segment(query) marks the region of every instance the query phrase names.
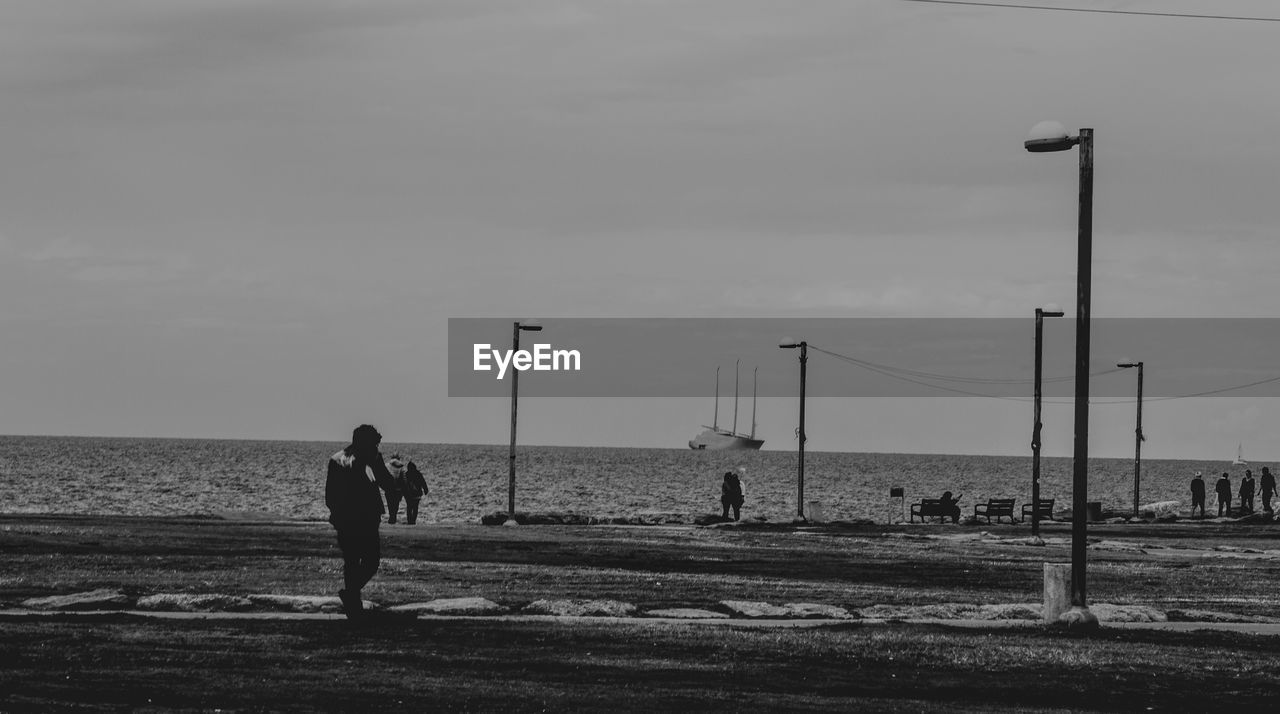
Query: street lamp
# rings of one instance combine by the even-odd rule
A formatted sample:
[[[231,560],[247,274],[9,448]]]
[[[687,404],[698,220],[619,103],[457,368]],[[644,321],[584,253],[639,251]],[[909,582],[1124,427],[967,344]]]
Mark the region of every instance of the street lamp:
[[[1142,404],[1144,365],[1142,361],[1135,362],[1126,361],[1116,364],[1120,368],[1131,368],[1136,367],[1138,371],[1137,396],[1137,411],[1135,437],[1134,484],[1133,518],[1137,518],[1139,513],[1140,474],[1141,454],[1141,445],[1145,438],[1142,429]]]
[[[513,367],[512,371],[511,396],[511,418],[509,464],[509,492],[508,517],[504,525],[512,526],[517,525],[515,514],[516,474],[515,476],[518,386],[518,377],[520,370]],[[520,335],[522,331],[540,332],[542,328],[541,324],[528,323],[523,324],[519,321],[515,321],[513,328],[512,359],[518,353]]]
[[[780,342],[779,347],[783,349],[799,349],[800,377],[799,421],[798,434],[799,449],[798,454],[797,498],[797,516],[800,520],[804,520],[804,448],[806,439],[805,428],[805,401],[807,350],[807,342],[786,338]]]
[[[1032,481],[1032,537],[1039,537],[1040,490],[1039,486],[1040,470],[1042,386],[1042,349],[1043,317],[1063,317],[1065,313],[1052,305],[1053,309],[1035,308],[1034,397],[1034,413],[1032,445],[1033,458]]]
[[[1072,610],[1068,622],[1077,627],[1097,627],[1097,617],[1088,611],[1086,596],[1088,433],[1091,278],[1093,167],[1093,128],[1082,128],[1074,138],[1058,122],[1046,121],[1035,124],[1024,144],[1025,150],[1035,153],[1065,151],[1076,145],[1079,149],[1079,176],[1076,325],[1073,472],[1072,561]]]

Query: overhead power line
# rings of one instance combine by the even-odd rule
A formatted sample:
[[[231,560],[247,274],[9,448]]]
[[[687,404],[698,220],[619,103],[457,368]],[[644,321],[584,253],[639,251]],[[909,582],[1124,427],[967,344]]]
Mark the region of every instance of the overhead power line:
[[[890,378],[937,390],[968,396],[1028,402],[1030,397],[1001,395],[971,391],[934,383],[939,381],[973,384],[1009,385],[1017,384],[1030,385],[1034,380],[953,376],[908,369],[875,363],[821,348],[809,343],[810,350],[830,356],[838,360]],[[1280,381],[1280,375],[1248,383],[1199,392],[1159,397],[1147,397],[1145,401],[1151,402],[1210,396]],[[1101,406],[1133,403],[1137,400],[1131,398],[1112,401],[1099,401],[1091,400],[1091,404]],[[1120,367],[1091,373],[1091,378],[1123,371]],[[1042,383],[1074,380],[1074,376],[1042,379]],[[1067,404],[1073,402],[1048,399],[1042,401],[1046,404]]]
[[[999,8],[1041,10],[1084,13],[1183,18],[1192,19],[1203,19],[1272,22],[1280,22],[1280,17],[1236,16],[1226,15],[1181,13],[1146,11],[1099,9],[1092,8],[1066,7],[1006,3],[983,2],[968,0],[903,0],[909,2],[935,4],[973,6]]]
[[[1031,385],[1034,380],[1022,379],[1009,379],[953,376],[906,369],[871,362],[824,349],[810,343],[809,348],[847,363],[890,378],[942,391],[969,396],[1020,401],[1025,401],[1027,397],[1013,397],[972,391],[936,384],[935,381],[944,381],[966,383],[1011,385],[1012,384]],[[1091,376],[1100,376],[1120,371],[1119,367],[1095,373]],[[1061,377],[1043,381],[1061,381],[1073,379],[1073,377]]]

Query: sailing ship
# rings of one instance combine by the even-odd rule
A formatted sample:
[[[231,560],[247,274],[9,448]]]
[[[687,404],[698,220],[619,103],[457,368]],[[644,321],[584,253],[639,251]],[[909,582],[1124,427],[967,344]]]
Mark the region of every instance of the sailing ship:
[[[1243,457],[1242,443],[1238,444],[1237,455],[1236,459],[1231,464],[1239,466],[1243,465],[1247,465],[1248,463]]]
[[[716,371],[715,408],[712,426],[703,425],[705,430],[688,442],[690,448],[696,450],[759,450],[765,441],[755,437],[756,427],[756,394],[758,383],[758,367],[753,376],[753,397],[752,424],[750,434],[741,434],[737,432],[738,399],[738,363],[735,361],[735,387],[733,427],[727,430],[718,426],[719,386],[719,366]]]

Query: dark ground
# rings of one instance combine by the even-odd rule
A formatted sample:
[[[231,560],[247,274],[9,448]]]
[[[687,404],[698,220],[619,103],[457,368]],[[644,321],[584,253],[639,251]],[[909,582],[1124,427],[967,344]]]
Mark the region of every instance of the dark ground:
[[[916,625],[846,625],[794,630],[625,622],[473,620],[418,620],[384,616],[361,626],[341,620],[159,620],[114,613],[92,619],[0,617],[0,710],[310,710],[555,711],[592,710],[1003,711],[1074,710],[1261,711],[1280,696],[1280,638],[1220,632],[1145,632],[1108,629],[1087,638],[1048,628],[987,631]],[[1050,524],[1043,529],[1050,546],[919,538],[935,534],[1026,537],[1028,527],[759,526],[754,528],[385,526],[384,567],[365,594],[382,605],[475,595],[515,608],[540,598],[613,598],[647,609],[678,606],[712,608],[723,599],[826,603],[856,609],[875,604],[1040,602],[1043,562],[1068,562],[1069,525]],[[25,598],[110,587],[141,595],[163,592],[330,594],[338,587],[340,565],[328,525],[192,519],[0,516],[0,606],[13,607]],[[1280,559],[1256,551],[1280,551],[1280,526],[1164,525],[1090,527],[1090,538],[1148,545],[1147,552],[1090,550],[1090,601],[1215,610],[1247,615],[1279,615],[1276,596]]]

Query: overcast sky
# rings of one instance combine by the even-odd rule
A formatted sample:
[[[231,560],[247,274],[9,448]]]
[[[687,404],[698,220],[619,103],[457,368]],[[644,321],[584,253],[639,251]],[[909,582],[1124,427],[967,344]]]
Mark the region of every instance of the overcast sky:
[[[358,422],[373,422],[393,441],[506,443],[508,401],[447,397],[448,317],[541,318],[549,328],[562,317],[1028,317],[1035,306],[1055,302],[1074,314],[1077,153],[1027,154],[1021,146],[1031,125],[1045,118],[1096,129],[1094,315],[1106,317],[1280,317],[1274,269],[1280,262],[1280,94],[1272,89],[1280,55],[1280,22],[1195,19],[928,4],[895,0],[359,0],[6,0],[0,7],[0,433],[342,440]],[[1026,454],[1031,406],[1022,401],[819,399],[810,404],[809,449]],[[710,399],[522,400],[522,443],[681,447],[712,415]],[[1240,441],[1251,459],[1280,458],[1280,410],[1273,399],[1193,399],[1153,403],[1144,411],[1148,457],[1232,458]],[[1269,0],[1042,0],[1061,7],[1276,17],[1280,12]],[[1095,406],[1094,453],[1123,456],[1132,448],[1132,404]],[[762,399],[759,419],[767,448],[794,449],[795,399]],[[1070,405],[1046,411],[1045,454],[1070,454]],[[770,369],[795,370],[794,353],[781,353]],[[712,375],[716,365],[685,366]]]

